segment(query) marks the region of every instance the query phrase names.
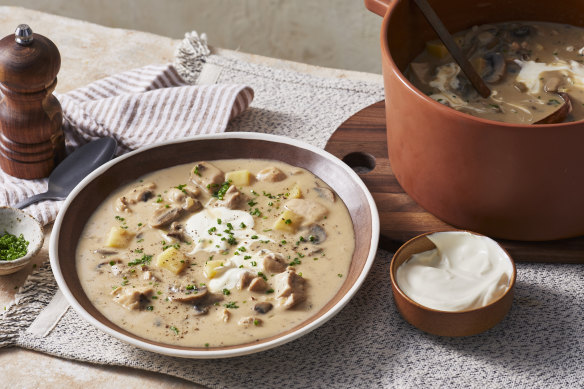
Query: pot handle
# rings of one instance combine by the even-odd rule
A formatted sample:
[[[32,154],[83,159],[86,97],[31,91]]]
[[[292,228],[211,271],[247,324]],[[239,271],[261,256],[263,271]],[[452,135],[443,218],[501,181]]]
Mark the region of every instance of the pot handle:
[[[365,5],[368,10],[382,17],[384,17],[389,7],[389,5],[392,0],[364,0]]]

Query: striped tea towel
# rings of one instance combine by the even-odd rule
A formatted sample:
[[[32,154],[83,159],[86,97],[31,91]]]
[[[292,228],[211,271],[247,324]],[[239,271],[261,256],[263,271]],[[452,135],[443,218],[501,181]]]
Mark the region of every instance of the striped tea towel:
[[[57,96],[63,108],[64,120],[63,127],[68,151],[95,139],[106,136],[113,136],[118,142],[118,155],[157,142],[191,136],[225,131],[229,120],[243,112],[250,104],[253,98],[253,90],[243,85],[216,85],[190,86],[181,78],[172,65],[153,65],[105,78],[73,91]],[[48,184],[48,179],[26,180],[13,177],[0,170],[0,206],[11,206],[32,195],[46,191]],[[54,221],[62,201],[45,201],[28,207],[24,210],[34,216],[44,225]]]

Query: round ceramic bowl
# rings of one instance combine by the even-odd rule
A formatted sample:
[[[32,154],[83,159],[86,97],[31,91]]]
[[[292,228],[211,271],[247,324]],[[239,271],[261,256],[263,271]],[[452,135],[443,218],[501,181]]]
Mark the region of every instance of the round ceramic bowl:
[[[10,261],[0,261],[0,275],[10,274],[18,271],[25,267],[30,261],[32,257],[36,255],[42,247],[44,239],[44,233],[41,224],[33,217],[18,209],[7,207],[0,207],[0,236],[6,232],[16,236],[22,234],[25,240],[29,242],[27,254],[17,259]]]
[[[362,284],[374,260],[379,236],[379,217],[372,196],[354,171],[337,158],[322,150],[302,142],[279,136],[251,133],[226,133],[167,142],[144,148],[119,157],[102,166],[85,178],[69,195],[55,223],[50,244],[50,257],[52,268],[60,289],[80,316],[99,329],[123,341],[150,351],[173,356],[192,358],[221,358],[248,354],[275,347],[295,339],[317,328],[338,313],[353,296]],[[348,208],[356,234],[355,249],[349,271],[340,289],[332,299],[312,317],[281,334],[249,343],[232,346],[209,348],[184,347],[152,341],[133,334],[115,325],[97,310],[85,293],[80,283],[76,268],[75,252],[83,227],[97,206],[115,189],[147,173],[172,166],[204,160],[230,159],[249,158],[281,161],[307,169],[325,181],[338,195]]]
[[[513,259],[506,253],[513,269],[508,288],[502,296],[485,306],[479,308],[461,311],[446,311],[429,308],[414,301],[401,290],[396,280],[396,272],[399,266],[406,261],[413,255],[436,248],[433,242],[426,237],[432,233],[426,233],[413,238],[401,246],[392,258],[390,269],[391,281],[394,300],[399,312],[406,321],[418,328],[428,333],[442,336],[457,337],[475,335],[485,331],[493,327],[502,320],[511,308],[516,277],[516,269]],[[481,236],[480,234],[470,233]],[[501,247],[505,253],[507,252]]]

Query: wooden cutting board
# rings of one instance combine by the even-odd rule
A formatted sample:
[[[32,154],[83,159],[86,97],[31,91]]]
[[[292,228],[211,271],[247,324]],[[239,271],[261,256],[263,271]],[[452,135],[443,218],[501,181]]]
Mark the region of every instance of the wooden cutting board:
[[[351,117],[338,128],[327,143],[325,149],[355,169],[371,192],[379,210],[381,225],[380,247],[394,251],[407,240],[425,232],[453,229],[453,227],[441,221],[423,209],[404,192],[394,176],[389,162],[386,142],[385,105],[383,101],[365,108]],[[516,261],[563,263],[584,263],[584,237],[546,242],[529,242],[498,240],[508,251]]]

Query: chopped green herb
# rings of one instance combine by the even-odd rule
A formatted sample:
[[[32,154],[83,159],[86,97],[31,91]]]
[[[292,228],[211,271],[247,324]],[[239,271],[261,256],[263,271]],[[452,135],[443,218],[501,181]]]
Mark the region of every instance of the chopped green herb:
[[[239,247],[238,250],[242,252],[246,252],[247,251],[246,248],[242,246],[243,247]]]
[[[153,311],[154,307],[152,306],[147,306],[146,309],[148,311]]]
[[[184,288],[187,290],[193,290],[195,289],[194,285],[188,285]]]
[[[258,272],[258,276],[263,278],[263,279],[267,281],[267,279],[266,275],[262,272]]]
[[[336,275],[340,278],[341,278],[344,276],[340,273],[339,273]]]
[[[301,264],[301,260],[300,262],[299,258],[296,258],[288,265],[292,266]]]
[[[187,192],[184,188],[188,185],[184,184],[181,184],[175,187],[176,188],[180,190],[184,193],[187,194]]]
[[[247,260],[253,258],[251,256],[247,255],[245,257],[244,255],[244,260]]]
[[[252,266],[257,266],[257,262],[256,261],[252,261],[250,262]]]
[[[261,216],[261,210],[260,212],[258,208],[255,208],[254,211],[253,211],[249,213],[253,216]]]
[[[152,255],[148,255],[144,254],[141,258],[135,260],[128,263],[129,266],[142,265],[144,265],[149,264],[152,258]]]
[[[218,225],[222,224],[222,220],[218,218],[217,220],[217,224],[220,224]]]
[[[228,240],[227,238],[227,242],[231,245],[236,245],[238,243],[236,239],[232,236],[231,237],[230,236]]]
[[[253,323],[255,326],[259,326],[260,322],[258,319],[254,319]]]
[[[250,200],[248,203],[249,206],[251,207],[257,204],[258,203],[253,200]]]
[[[242,221],[240,224],[240,226],[243,230],[244,229],[247,227],[246,224],[245,225]]]
[[[258,236],[257,235],[253,235],[252,234],[251,239],[258,239]]]
[[[236,302],[230,302],[226,304],[223,305],[227,308],[230,309],[235,309],[240,308],[238,307]]]
[[[109,262],[110,267],[111,266],[115,265],[115,260],[114,262],[113,260]]]
[[[270,288],[271,289],[266,290],[266,294],[269,294],[274,293],[274,289]]]
[[[291,219],[285,219],[285,224],[291,224],[292,223]]]
[[[231,180],[228,180],[222,184],[216,192],[214,192],[212,196],[218,198],[219,200],[223,200],[225,194],[231,185]]]
[[[230,290],[225,288],[222,290],[223,295],[230,295]]]
[[[208,234],[212,234],[212,233],[217,231],[217,228],[216,227],[212,227],[208,229]]]
[[[171,326],[170,329],[171,330],[177,335],[179,334],[179,330],[174,326]]]

